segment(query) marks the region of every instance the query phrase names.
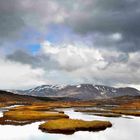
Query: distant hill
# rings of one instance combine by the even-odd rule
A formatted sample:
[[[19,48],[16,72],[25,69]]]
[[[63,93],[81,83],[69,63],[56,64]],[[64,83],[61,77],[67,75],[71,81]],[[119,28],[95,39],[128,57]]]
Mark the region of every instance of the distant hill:
[[[110,98],[114,97],[127,96],[140,96],[140,91],[134,88],[129,87],[121,88],[117,88],[101,85],[84,84],[80,84],[80,85],[44,85],[40,86],[27,90],[12,90],[10,91],[16,94],[32,96],[40,97],[44,97],[60,99],[73,99],[84,100],[99,99]]]
[[[26,95],[20,95],[5,91],[1,90],[0,91],[0,103],[8,103],[8,101],[11,105],[13,101],[13,104],[26,104],[30,103],[28,104],[35,102],[41,102],[45,100],[52,101],[52,99],[46,97],[45,99],[44,97],[44,100],[38,97],[33,97]]]

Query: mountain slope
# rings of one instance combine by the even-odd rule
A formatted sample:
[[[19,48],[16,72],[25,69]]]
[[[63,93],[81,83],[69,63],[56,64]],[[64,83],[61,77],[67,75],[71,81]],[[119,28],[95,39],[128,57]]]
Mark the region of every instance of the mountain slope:
[[[126,95],[131,96],[140,96],[140,91],[134,88],[127,87],[125,88],[117,88],[100,85],[85,84],[82,84],[78,85],[60,85],[62,86],[56,85],[46,85],[38,86],[38,87],[27,90],[21,90],[11,91],[17,94],[28,95],[32,96],[45,97],[58,97],[73,98],[83,100],[95,99],[102,98],[109,98],[113,97],[126,96]]]
[[[43,98],[37,97],[24,95],[14,94],[14,93],[1,90],[0,91],[0,105],[1,103],[5,104],[9,104],[10,105],[15,104],[13,105],[18,104],[29,104],[39,102],[43,102],[44,100],[47,101],[53,101],[53,99],[47,98],[48,97],[41,99]]]

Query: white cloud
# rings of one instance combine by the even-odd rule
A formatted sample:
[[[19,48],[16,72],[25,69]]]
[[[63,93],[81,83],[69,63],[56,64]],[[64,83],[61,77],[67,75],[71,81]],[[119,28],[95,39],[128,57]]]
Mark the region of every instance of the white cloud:
[[[134,53],[126,54],[122,52],[118,52],[116,51],[110,52],[105,49],[98,49],[93,47],[89,47],[84,44],[80,44],[76,43],[74,44],[60,45],[57,46],[46,41],[41,44],[41,49],[38,57],[36,58],[40,60],[40,65],[35,65],[37,67],[31,67],[32,63],[27,64],[23,64],[9,60],[4,59],[4,57],[0,59],[0,88],[12,89],[23,88],[28,88],[39,85],[44,84],[71,84],[86,83],[99,84],[103,84],[111,86],[119,86],[117,85],[139,87],[140,79],[138,75],[140,75],[139,66],[140,66],[139,62],[140,60],[139,53]],[[38,64],[38,60],[37,63]]]
[[[93,47],[89,47],[85,45],[76,43],[78,44],[75,45],[71,44],[55,46],[48,42],[46,41],[41,44],[42,48],[41,49],[42,53],[48,57],[52,64],[57,64],[55,68],[55,70],[49,70],[49,72],[46,77],[51,80],[55,83],[72,84],[82,83],[103,84],[111,86],[116,86],[120,84],[125,86],[129,85],[127,86],[139,87],[140,79],[137,75],[140,75],[140,71],[138,70],[137,69],[139,65],[139,61],[140,59],[138,53],[127,54],[122,52],[114,51],[110,52],[105,49],[98,49]],[[48,63],[47,60],[46,63]],[[134,65],[133,67],[131,66]]]
[[[85,46],[81,46],[77,44],[75,45],[67,44],[69,45],[63,46],[54,46],[48,42],[43,42],[42,45],[42,51],[47,55],[53,60],[57,62],[62,69],[67,69],[65,70],[71,71],[85,67],[90,66],[88,65],[92,66],[92,68],[96,69],[100,68],[104,68],[107,64],[102,56],[102,55],[99,50]]]
[[[0,88],[3,89],[11,89],[28,88],[34,86],[41,85],[39,84],[43,84],[46,82],[43,79],[44,72],[43,70],[38,68],[39,69],[32,69],[30,65],[26,65],[15,62],[8,61],[3,59],[0,59]]]
[[[116,84],[115,87],[130,87],[135,88],[139,90],[140,90],[140,85],[138,84],[126,84],[120,83],[122,84]]]

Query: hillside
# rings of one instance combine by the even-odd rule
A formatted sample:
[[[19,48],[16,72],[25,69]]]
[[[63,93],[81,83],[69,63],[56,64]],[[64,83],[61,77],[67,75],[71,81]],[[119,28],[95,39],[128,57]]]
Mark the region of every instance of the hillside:
[[[65,98],[76,99],[83,100],[96,99],[100,99],[116,97],[125,96],[140,96],[140,91],[134,88],[128,87],[122,88],[118,88],[110,87],[102,85],[82,84],[79,84],[81,85],[62,85],[64,86],[60,85],[44,85],[40,86],[27,90],[12,90],[12,92],[17,94],[24,95],[40,97],[58,98]]]

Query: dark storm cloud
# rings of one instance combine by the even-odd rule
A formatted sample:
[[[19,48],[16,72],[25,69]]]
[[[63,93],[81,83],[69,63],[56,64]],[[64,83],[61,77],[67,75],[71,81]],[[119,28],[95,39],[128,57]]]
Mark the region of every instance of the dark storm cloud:
[[[17,35],[24,25],[24,22],[20,15],[19,10],[17,6],[19,4],[17,0],[15,1],[16,0],[0,0],[0,40],[3,41],[3,39],[7,39],[10,40],[15,37],[17,37]],[[16,5],[15,3],[16,2]]]
[[[35,1],[33,0],[23,0],[25,1],[17,0],[0,0],[0,42],[9,42],[14,40],[12,39],[18,40],[22,40],[22,38],[25,34],[30,33],[31,35],[33,31],[33,34],[35,31],[41,34],[42,34],[47,31],[46,30],[48,23],[55,21],[58,15],[57,15],[55,14],[60,12],[55,10],[57,10],[57,7],[53,1],[47,0],[48,1],[40,0]]]
[[[139,42],[140,34],[140,27],[139,29],[140,21],[140,1],[136,0],[77,0],[50,0],[46,1],[42,0],[36,0],[38,1],[30,0],[21,1],[17,0],[0,0],[0,40],[6,39],[7,37],[7,41],[15,37],[18,37],[22,32],[25,29],[31,28],[43,33],[48,25],[53,23],[57,23],[64,24],[74,29],[74,33],[79,33],[83,35],[100,33],[102,35],[97,40],[97,46],[102,46],[106,47],[107,46],[126,52],[131,52],[136,51],[140,49],[140,40]],[[118,33],[122,34],[123,39],[119,42],[109,42],[109,39],[103,41],[101,37],[114,33]]]
[[[33,67],[31,68],[37,68],[39,67],[45,70],[49,70],[52,69],[50,70],[56,69],[60,69],[59,65],[58,64],[55,60],[51,60],[50,56],[49,55],[39,54],[34,55],[27,52],[28,51],[22,50],[17,50],[12,53],[8,54],[7,53],[6,59],[14,62],[18,62],[24,64],[29,64],[29,65]]]
[[[120,32],[134,34],[132,35],[140,34],[139,24],[140,22],[140,2],[136,0],[116,0],[118,1],[112,0],[86,0],[89,1],[89,5],[86,6],[88,7],[84,7],[84,1],[82,6],[80,5],[78,5],[82,7],[83,6],[82,10],[79,8],[79,14],[76,10],[74,15],[74,12],[73,14],[73,18],[70,18],[70,25],[72,25],[75,29],[76,30],[82,33],[93,32],[93,31],[109,33],[110,32]]]
[[[8,54],[6,57],[7,59],[18,62],[25,64],[29,64],[36,67],[39,66],[40,62],[40,61],[37,57],[33,56],[30,54],[22,50],[17,50],[11,54]]]
[[[90,34],[101,33],[101,38],[100,35],[97,41],[97,47],[99,44],[105,47],[108,46],[126,52],[131,52],[135,51],[140,50],[139,43],[140,45],[139,37],[140,39],[140,1],[136,0],[116,0],[118,1],[112,0],[88,0],[86,1],[80,1],[83,2],[83,6],[79,4],[79,9],[74,10],[71,16],[72,17],[68,17],[67,22],[68,25],[72,27],[75,31],[80,33],[81,34],[87,34],[92,33]],[[108,40],[102,40],[102,36],[106,36],[114,33],[121,33],[123,38],[119,43],[113,42],[110,43]]]

